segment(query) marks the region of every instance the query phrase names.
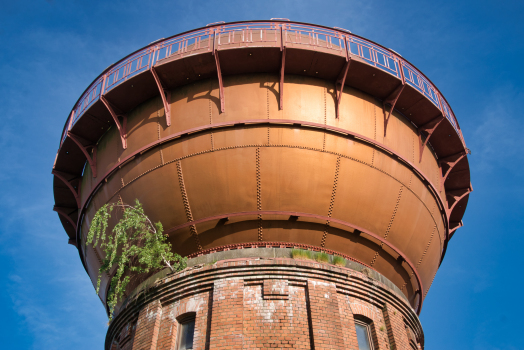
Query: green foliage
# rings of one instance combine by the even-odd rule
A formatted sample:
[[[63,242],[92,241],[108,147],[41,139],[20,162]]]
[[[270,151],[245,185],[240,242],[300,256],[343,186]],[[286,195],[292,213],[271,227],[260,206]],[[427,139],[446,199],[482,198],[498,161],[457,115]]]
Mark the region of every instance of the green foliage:
[[[313,260],[324,263],[329,263],[329,256],[327,253],[323,252],[316,253],[309,250],[297,249],[291,249],[291,257],[294,259],[304,259]],[[341,266],[346,266],[346,259],[340,256],[335,255],[333,258],[333,264]]]
[[[291,251],[291,255],[293,259],[301,259],[303,254],[301,249],[292,249]]]
[[[143,273],[147,273],[167,267],[173,272],[185,269],[188,260],[173,252],[170,243],[166,241],[167,237],[163,232],[163,228],[160,222],[153,224],[145,214],[140,203],[137,199],[135,206],[116,203],[102,206],[97,212],[92,220],[87,239],[87,244],[92,244],[94,249],[98,244],[105,254],[102,264],[99,270],[96,292],[99,292],[101,277],[102,273],[108,273],[116,267],[115,271],[111,279],[107,302],[109,307],[111,320],[115,306],[122,299],[124,292],[132,277]],[[112,234],[106,234],[111,213],[115,207],[123,208],[123,216],[112,229]]]
[[[328,254],[324,252],[321,252],[316,254],[315,259],[316,261],[321,262],[328,263],[329,261],[329,256]]]
[[[313,260],[314,258],[314,256],[312,252],[308,250],[298,249],[293,249],[292,248],[291,253],[292,258],[297,259],[308,259]]]
[[[346,266],[346,259],[340,256],[335,255],[333,258],[333,264],[335,265],[342,266]]]
[[[314,260],[314,253],[312,251],[308,250],[303,250],[303,258],[305,259]]]

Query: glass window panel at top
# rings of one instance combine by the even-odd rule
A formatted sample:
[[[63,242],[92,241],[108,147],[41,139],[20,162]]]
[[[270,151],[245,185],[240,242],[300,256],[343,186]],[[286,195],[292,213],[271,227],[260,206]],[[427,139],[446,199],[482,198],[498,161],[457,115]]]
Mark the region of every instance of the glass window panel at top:
[[[189,321],[184,323],[180,324],[181,329],[180,334],[180,344],[178,349],[181,350],[188,350],[193,349],[193,342],[194,332],[195,320],[193,319]]]
[[[369,340],[369,328],[363,325],[357,323],[355,324],[356,330],[359,349],[360,350],[371,350],[371,346]]]

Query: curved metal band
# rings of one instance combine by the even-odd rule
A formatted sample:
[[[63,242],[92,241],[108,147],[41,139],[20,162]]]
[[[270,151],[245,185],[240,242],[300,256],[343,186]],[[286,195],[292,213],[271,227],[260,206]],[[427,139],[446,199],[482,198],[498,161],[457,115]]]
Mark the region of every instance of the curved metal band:
[[[261,215],[273,215],[292,216],[312,218],[334,223],[357,230],[379,241],[390,248],[402,258],[409,266],[416,277],[421,295],[423,295],[424,290],[421,279],[414,265],[404,253],[390,242],[366,229],[342,220],[331,217],[324,216],[316,214],[299,212],[285,211],[248,211],[244,212],[239,212],[223,214],[199,219],[179,225],[165,231],[166,234],[170,234],[183,228],[202,223],[233,217]],[[422,307],[422,298],[420,298],[420,302],[417,308],[417,314],[419,314]]]
[[[265,125],[269,124],[282,125],[288,125],[300,127],[311,128],[333,132],[348,136],[370,145],[394,157],[418,175],[419,177],[427,186],[439,205],[441,214],[447,219],[444,220],[445,228],[445,246],[449,238],[448,215],[446,208],[436,189],[420,169],[403,157],[387,146],[360,134],[344,129],[328,125],[305,121],[285,119],[254,119],[250,120],[243,120],[232,122],[227,122],[205,125],[178,132],[151,143],[137,150],[123,159],[112,167],[97,183],[93,188],[82,204],[78,219],[77,228],[77,241],[80,241],[80,232],[81,224],[86,208],[86,204],[89,203],[93,196],[103,184],[107,178],[124,165],[135,158],[135,157],[163,144],[187,135],[211,130],[215,129],[249,125]],[[441,256],[441,262],[446,250],[444,249]],[[82,253],[80,255],[83,262]]]

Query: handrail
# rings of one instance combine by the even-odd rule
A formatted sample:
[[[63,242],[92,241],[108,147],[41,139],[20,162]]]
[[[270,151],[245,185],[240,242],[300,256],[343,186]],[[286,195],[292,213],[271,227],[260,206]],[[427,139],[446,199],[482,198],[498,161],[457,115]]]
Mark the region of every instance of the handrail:
[[[156,41],[145,47],[136,51],[109,67],[91,83],[75,104],[66,122],[60,142],[60,147],[67,136],[67,132],[81,118],[85,111],[103,95],[132,77],[149,69],[159,60],[178,55],[182,57],[192,53],[213,51],[213,44],[224,48],[242,45],[264,43],[279,46],[280,35],[277,35],[281,27],[284,32],[285,45],[304,45],[330,51],[344,56],[348,54],[358,57],[365,62],[400,79],[404,78],[406,83],[421,93],[435,105],[454,128],[465,147],[465,143],[457,119],[444,97],[426,76],[406,60],[392,50],[364,38],[341,29],[337,29],[304,23],[278,20],[280,21],[257,21],[208,24],[208,26]]]

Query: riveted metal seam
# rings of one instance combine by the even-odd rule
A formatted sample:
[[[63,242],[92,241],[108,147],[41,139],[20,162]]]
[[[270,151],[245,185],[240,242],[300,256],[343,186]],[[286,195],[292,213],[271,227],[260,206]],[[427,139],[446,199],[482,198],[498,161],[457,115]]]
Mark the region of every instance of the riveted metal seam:
[[[192,212],[189,203],[182,172],[181,162],[180,160],[176,162],[177,169],[177,173],[181,192],[186,216],[188,222],[192,222],[193,220]],[[202,247],[200,243],[197,231],[195,225],[189,225],[190,232],[197,246],[197,250],[202,250]]]
[[[331,218],[335,201],[336,194],[339,174],[341,156],[338,156],[336,162],[335,169],[335,173],[333,185],[332,190],[328,212],[328,218]],[[328,232],[328,228],[330,224],[330,219],[326,220],[325,229],[322,238],[321,243],[321,247],[324,248],[325,246],[327,236]]]
[[[402,195],[403,190],[405,185],[401,185],[397,198],[397,199],[393,212],[387,227],[383,239],[387,239],[388,236],[394,221],[400,202]],[[380,251],[383,247],[385,243],[381,243],[380,245],[380,249],[376,252],[369,266],[373,266],[375,263]]]
[[[364,161],[335,152],[325,151],[316,148],[292,145],[254,145],[245,145],[231,146],[216,148],[213,150],[209,150],[197,152],[180,157],[164,163],[166,165],[187,158],[207,153],[225,150],[252,147],[282,147],[302,149],[333,154],[368,166],[390,177],[406,188],[419,200],[429,213],[435,225],[437,224],[434,216],[432,212],[423,200],[406,184],[387,172]],[[144,172],[128,182],[126,186],[132,183],[141,177],[163,166],[164,165],[158,165]],[[113,196],[120,192],[121,188],[113,194]]]

